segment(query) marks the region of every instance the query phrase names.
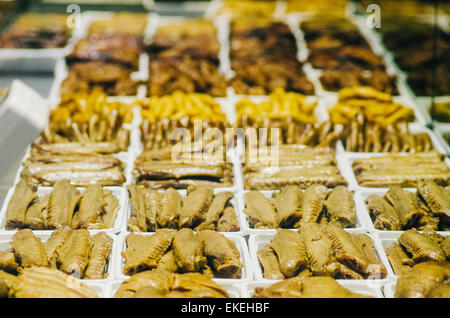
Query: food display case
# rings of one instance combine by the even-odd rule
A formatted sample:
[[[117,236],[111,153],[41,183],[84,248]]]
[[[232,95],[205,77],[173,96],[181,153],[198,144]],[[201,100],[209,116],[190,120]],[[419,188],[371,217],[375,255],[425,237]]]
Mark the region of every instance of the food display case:
[[[449,11],[447,1],[405,0],[322,0],[100,1],[0,1],[0,252],[0,297],[203,298],[390,298],[395,297],[450,298],[450,94],[448,68],[450,61]]]

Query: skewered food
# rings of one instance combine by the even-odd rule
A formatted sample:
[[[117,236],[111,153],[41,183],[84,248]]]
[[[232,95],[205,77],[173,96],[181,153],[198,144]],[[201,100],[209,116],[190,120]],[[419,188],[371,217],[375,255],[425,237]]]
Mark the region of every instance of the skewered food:
[[[184,228],[178,231],[170,229],[157,229],[155,233],[148,236],[132,233],[126,237],[126,251],[121,253],[125,260],[122,272],[126,275],[133,275],[155,269],[158,271],[169,271],[175,273],[202,273],[211,277],[222,278],[241,278],[243,265],[240,259],[241,255],[235,243],[219,233],[211,230],[203,230],[196,232],[188,228]]]
[[[207,186],[189,187],[187,195],[184,199],[174,188],[169,188],[163,192],[146,188],[142,186],[132,185],[128,187],[131,200],[131,208],[130,217],[128,221],[128,230],[134,232],[149,232],[154,231],[159,228],[165,228],[180,229],[186,227],[197,230],[208,229],[214,230],[225,229],[232,232],[241,230],[240,228],[236,213],[233,206],[229,201],[233,197],[233,193],[228,191],[220,192],[214,195],[211,187]]]
[[[111,191],[104,189],[98,184],[88,185],[83,194],[82,194],[66,180],[57,181],[49,195],[38,197],[30,186],[22,179],[17,185],[13,195],[9,201],[6,216],[5,227],[9,229],[20,228],[30,228],[36,230],[47,230],[60,228],[66,226],[76,229],[102,229],[113,228],[119,208],[118,199],[113,195]]]
[[[398,239],[398,242],[395,242],[390,246],[386,248],[386,254],[396,275],[401,276],[415,265],[419,263],[428,262],[442,262],[449,259],[448,249],[449,245],[449,238],[440,235],[433,231],[425,231],[421,233],[414,229],[410,229],[403,232]]]
[[[64,226],[54,231],[48,240],[44,242],[29,229],[23,229],[18,231],[14,234],[10,243],[11,249],[0,252],[0,270],[8,272],[12,274],[23,272],[26,268],[35,268],[36,266],[53,268],[78,278],[91,279],[103,279],[107,277],[107,267],[109,263],[113,242],[112,238],[104,232],[100,232],[92,236],[85,229],[73,230],[68,226]]]
[[[255,288],[254,298],[363,298],[368,296],[352,292],[338,284],[335,280],[329,277],[293,277],[273,284],[264,288],[261,287]]]
[[[395,83],[396,77],[387,73],[381,56],[375,54],[359,31],[356,25],[345,19],[341,18],[335,18],[316,16],[310,20],[306,21],[301,24],[310,53],[308,59],[314,68],[323,69],[320,80],[325,89],[331,91],[337,91],[346,87],[360,86],[364,85],[373,87],[378,90],[393,94],[398,94]]]
[[[290,228],[298,228],[304,225],[312,223],[318,223],[322,224],[331,223],[338,224],[344,227],[351,227],[355,225],[356,219],[356,208],[352,193],[344,186],[338,186],[329,192],[325,186],[321,185],[314,185],[307,187],[304,192],[299,186],[293,185],[283,187],[279,192],[274,192],[271,198],[267,198],[260,192],[252,190],[245,194],[245,207],[244,211],[248,216],[252,227],[259,229]]]
[[[431,180],[442,186],[448,185],[450,181],[450,171],[443,159],[443,155],[434,151],[405,155],[392,154],[385,156],[373,157],[354,160],[352,167],[359,185],[365,187],[390,187],[396,185],[404,187],[416,187],[419,181],[424,180]]]
[[[191,135],[189,141],[194,141],[198,134],[200,129],[205,131],[209,128],[218,128],[223,132],[228,125],[226,116],[222,111],[220,105],[211,96],[204,94],[192,93],[186,94],[178,91],[170,95],[162,97],[152,97],[146,102],[140,101],[141,109],[141,115],[143,119],[141,126],[142,141],[144,144],[144,149],[158,149],[178,142],[179,137],[177,128],[184,128],[188,129]]]
[[[195,146],[181,149],[170,146],[161,149],[149,150],[145,151],[136,159],[133,173],[136,179],[137,184],[147,185],[150,188],[167,188],[172,187],[176,189],[181,189],[186,188],[190,185],[210,185],[216,187],[230,187],[233,183],[232,179],[233,173],[231,164],[225,162],[224,153],[213,150],[212,154],[205,148],[195,148]]]
[[[38,49],[60,48],[65,47],[70,37],[71,32],[67,25],[68,16],[66,15],[46,13],[28,13],[20,16],[9,29],[0,36],[0,48],[14,48],[19,49],[23,48]]]
[[[422,231],[433,230],[447,230],[450,223],[450,195],[447,190],[431,180],[417,182],[418,191],[417,195],[402,189],[398,186],[391,187],[384,198],[378,195],[373,194],[366,198],[366,202],[368,210],[374,222],[375,228],[381,230],[404,230],[414,228]]]
[[[316,223],[302,224],[298,232],[279,228],[269,244],[257,253],[258,258],[262,267],[265,279],[275,279],[307,276],[328,276],[338,279],[366,279],[371,278],[381,279],[386,277],[386,269],[375,254],[373,242],[369,236],[357,233],[351,234],[345,231],[341,226],[336,224],[320,225]]]
[[[154,270],[139,273],[124,281],[114,295],[115,298],[229,298],[228,293],[218,284],[211,280],[208,276],[197,273],[189,273],[179,274],[168,272],[161,270]]]
[[[346,180],[341,175],[339,170],[336,166],[336,160],[334,151],[330,148],[312,147],[306,147],[302,145],[277,145],[277,152],[275,156],[269,148],[255,150],[254,154],[256,157],[252,159],[251,154],[247,151],[247,156],[243,170],[244,176],[245,188],[254,190],[269,189],[276,189],[288,185],[296,185],[305,188],[313,184],[322,184],[328,187],[335,187],[341,185],[347,185]]]
[[[439,263],[431,262],[425,262],[413,266],[413,267],[402,272],[397,282],[395,294],[395,297],[400,298],[450,298],[449,290],[450,291],[449,281],[450,273],[450,267],[449,262],[443,262]]]
[[[23,269],[17,277],[4,272],[0,270],[0,287],[4,281],[5,291],[4,296],[14,298],[98,298],[96,291],[90,287],[85,285],[75,277],[66,274],[56,269],[34,266],[30,268]]]

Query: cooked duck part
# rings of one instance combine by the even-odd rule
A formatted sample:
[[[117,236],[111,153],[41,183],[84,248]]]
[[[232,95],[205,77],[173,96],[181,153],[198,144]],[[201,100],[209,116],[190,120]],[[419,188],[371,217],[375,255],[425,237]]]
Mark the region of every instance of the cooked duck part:
[[[155,288],[150,286],[146,286],[148,287],[144,287],[136,291],[136,293],[131,297],[134,298],[164,298],[165,295]]]
[[[370,215],[376,217],[374,224],[375,228],[381,230],[401,230],[402,226],[397,212],[392,205],[390,205],[388,201],[382,197],[372,194],[366,200],[367,207]]]
[[[161,209],[157,215],[157,224],[162,228],[174,228],[174,229],[178,227],[178,222],[179,214],[182,208],[182,198],[178,192],[172,188],[168,188],[161,196]]]
[[[291,186],[287,186],[281,189],[280,192],[275,195],[275,204],[278,215],[280,222],[280,227],[290,227],[301,219],[301,211],[303,199],[303,194],[301,188],[298,186],[293,185]]]
[[[161,197],[157,190],[147,189],[144,190],[145,208],[145,215],[147,226],[147,231],[152,232],[156,231],[157,225],[157,214],[159,210],[160,212],[161,206]]]
[[[131,275],[149,269],[153,269],[157,267],[160,260],[172,244],[175,232],[174,230],[164,229],[158,229],[153,235],[145,236],[132,233],[126,237],[127,249],[122,255],[126,261],[122,272],[127,275]]]
[[[334,278],[337,279],[355,279],[360,280],[364,279],[363,275],[362,275],[356,271],[347,266],[343,264],[339,263],[339,265],[336,273]]]
[[[188,228],[184,228],[175,233],[172,246],[174,253],[176,262],[181,272],[197,272],[201,270],[206,264],[207,260],[203,252],[203,246],[202,242],[199,238],[195,236],[194,231]]]
[[[331,223],[337,223],[344,227],[348,227],[355,224],[356,220],[356,209],[355,202],[353,198],[353,194],[344,186],[338,186],[331,191],[329,195],[324,204],[327,212],[327,215]]]
[[[378,263],[374,264],[353,240],[351,234],[348,233],[338,225],[330,224],[324,227],[324,233],[331,242],[336,254],[335,256],[337,260],[347,266],[361,274],[365,277],[369,276],[376,277],[376,275],[380,275],[380,267]]]
[[[47,144],[35,145],[35,151],[55,155],[62,155],[85,154],[111,154],[121,152],[117,144],[113,142],[98,142],[94,143],[88,142],[83,143],[71,142],[66,143],[57,143]]]
[[[105,190],[103,191],[104,195],[103,196],[106,203],[105,209],[104,207],[105,212],[102,216],[102,221],[99,223],[103,224],[103,228],[113,228],[116,220],[117,214],[120,208],[118,198],[109,191]]]
[[[220,232],[236,232],[240,231],[240,227],[236,212],[234,208],[230,206],[225,208],[222,215],[219,219],[217,223],[217,228],[216,230]]]
[[[309,267],[314,275],[327,276],[334,276],[334,273],[339,269],[339,265],[334,256],[331,242],[329,240],[324,234],[320,225],[315,223],[308,223],[301,227],[298,233],[302,238],[305,246],[306,255],[308,260]]]
[[[293,227],[298,227],[306,224],[311,222],[314,223],[318,221],[319,217],[324,205],[326,196],[328,191],[326,187],[322,185],[312,185],[306,189],[303,195],[303,199],[301,211],[302,216],[299,222],[297,222]]]
[[[37,196],[32,189],[25,181],[21,179],[18,183],[10,200],[8,206],[6,213],[6,227],[23,227],[26,223],[26,212],[29,206],[33,200],[37,198]]]
[[[412,255],[412,257],[415,262],[432,261],[445,261],[446,258],[444,252],[438,243],[414,229],[410,229],[402,233],[402,234],[398,239],[399,243],[407,249]]]
[[[50,265],[53,269],[57,267],[56,260],[57,262],[57,256],[56,251],[61,248],[61,247],[68,239],[72,234],[73,230],[68,226],[64,226],[60,228],[53,231],[50,237],[44,244],[47,256],[49,260]]]
[[[188,273],[184,274],[175,274],[174,281],[172,287],[172,294],[169,294],[168,297],[177,297],[182,296],[182,297],[205,298],[229,298],[228,293],[219,285],[206,276],[198,273]]]
[[[371,238],[367,234],[361,233],[355,233],[350,236],[355,244],[365,256],[369,260],[371,269],[371,276],[368,278],[375,279],[382,279],[386,277],[387,273],[385,266],[381,262],[378,258],[374,249],[374,244]]]
[[[423,181],[419,181],[417,186],[419,194],[425,201],[427,205],[431,210],[433,214],[450,216],[450,194],[442,187],[437,184],[431,180],[425,180]]]
[[[113,243],[113,239],[104,232],[101,232],[92,236],[92,249],[90,253],[89,262],[86,269],[84,277],[86,279],[101,279],[106,278],[105,268],[109,258]]]
[[[263,249],[257,252],[258,259],[263,269],[263,274],[265,279],[281,280],[285,278],[281,272],[279,262],[277,256],[274,251],[270,246],[265,246]]]
[[[42,267],[31,267],[22,271],[18,278],[18,283],[13,285],[10,293],[16,298],[98,298],[97,293],[91,288],[83,284],[77,279],[58,270]]]
[[[447,259],[449,259],[450,257],[450,236],[446,236],[440,244],[441,247],[445,254]]]
[[[205,214],[212,202],[214,193],[212,187],[202,186],[198,186],[187,196],[183,203],[183,206],[180,212],[179,223],[179,227],[184,228],[186,227],[193,228],[202,222],[205,218]]]
[[[151,287],[161,294],[165,294],[169,292],[171,287],[173,278],[167,272],[161,271],[157,271],[154,270],[150,271],[146,271],[136,274],[132,276],[128,279],[124,281],[116,292],[114,296],[116,298],[130,298],[134,296],[139,290],[144,288]]]
[[[255,290],[255,295],[252,297],[259,298],[355,298],[368,297],[366,296],[354,293],[346,289],[340,285],[331,277],[294,277],[271,285],[265,288]]]
[[[0,253],[0,271],[12,272],[16,271],[19,266],[16,261],[15,256],[14,250],[12,249],[8,249],[8,250],[1,252]]]
[[[448,262],[443,263],[425,262],[415,265],[412,269],[403,271],[397,282],[395,294],[395,298],[426,298],[432,293],[434,289],[438,288],[446,283],[450,276],[450,268]]]
[[[18,285],[18,278],[15,276],[4,271],[0,270],[0,298],[5,298],[9,296],[10,295],[10,291],[17,283]]]
[[[86,189],[80,201],[78,212],[75,215],[73,220],[77,222],[73,224],[73,228],[80,228],[89,229],[94,225],[99,222],[99,220],[104,213],[106,203],[103,196],[103,190],[101,186],[97,184],[93,185],[89,185]]]
[[[157,267],[157,270],[175,273],[178,271],[178,266],[176,262],[175,257],[173,250],[171,250],[167,252],[166,253],[160,260]]]
[[[241,272],[243,265],[240,259],[240,253],[235,243],[216,231],[208,230],[202,230],[197,233],[197,237],[203,242],[204,254],[216,273],[216,277],[223,278],[241,278]]]
[[[401,223],[404,227],[408,228],[418,220],[424,215],[423,211],[418,207],[417,201],[413,193],[404,190],[399,186],[393,186],[386,194],[386,199],[392,204],[399,216]]]
[[[394,271],[394,274],[400,276],[403,271],[410,268],[410,267],[414,265],[414,261],[409,257],[398,243],[393,243],[392,245],[387,248],[386,249],[386,254],[392,267]]]
[[[46,219],[47,209],[49,201],[49,195],[45,195],[44,197],[34,200],[32,204],[28,209],[26,213],[26,223],[31,229],[38,230],[43,230],[47,229]]]
[[[432,290],[430,294],[429,293],[428,298],[450,298],[450,284],[445,284],[441,285]]]
[[[233,197],[233,193],[228,191],[224,191],[219,193],[215,195],[205,215],[205,221],[198,226],[197,230],[201,230],[205,229],[216,230],[216,225],[219,220],[221,214],[223,214],[225,208],[229,200]]]
[[[292,231],[283,229],[277,229],[277,233],[273,238],[270,244],[270,246],[275,252],[278,258],[281,272],[287,277],[291,277],[295,276],[298,272],[308,264],[308,262],[304,243],[301,237],[296,233]]]
[[[248,215],[251,224],[254,228],[259,229],[270,229],[277,228],[279,223],[277,214],[273,205],[263,194],[257,191],[251,191],[245,194],[245,206],[244,213]]]
[[[131,207],[130,218],[135,218],[135,220],[132,224],[128,223],[129,229],[134,232],[147,232],[147,226],[145,210],[145,196],[142,188],[139,187],[139,186],[133,185],[128,186],[128,190],[130,194]]]
[[[47,224],[52,228],[57,228],[61,227],[65,225],[72,226],[72,218],[76,207],[81,197],[81,196],[78,190],[72,186],[68,180],[62,180],[57,182],[53,188],[52,192],[50,193],[48,209],[47,220]]]
[[[48,259],[45,248],[43,244],[40,239],[33,234],[32,230],[28,229],[20,230],[14,234],[10,243],[14,251],[16,259],[20,260],[20,266],[24,268],[34,266],[48,266]]]
[[[92,240],[89,231],[85,229],[79,229],[72,232],[65,243],[56,250],[57,256],[57,262],[60,270],[68,274],[72,274],[78,278],[82,278],[89,262],[92,246]]]

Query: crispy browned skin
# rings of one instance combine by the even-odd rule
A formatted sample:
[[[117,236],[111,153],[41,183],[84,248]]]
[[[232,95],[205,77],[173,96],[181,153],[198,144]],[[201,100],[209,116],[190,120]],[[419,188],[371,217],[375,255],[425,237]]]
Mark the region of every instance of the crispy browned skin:
[[[449,286],[447,282],[450,276],[450,267],[448,262],[441,263],[429,262],[425,262],[416,265],[411,269],[403,271],[397,281],[395,297],[400,298],[425,298],[430,296],[433,292],[433,290],[438,288],[443,285]]]
[[[356,220],[356,208],[352,193],[344,186],[338,186],[332,190],[325,201],[324,205],[326,209],[328,217],[331,223],[335,222],[339,224],[344,227],[349,227],[355,224]]]
[[[386,249],[386,254],[393,269],[395,275],[401,275],[402,271],[409,268],[414,264],[413,260],[409,257],[398,243],[393,243],[392,245],[387,248]]]
[[[374,223],[375,228],[381,230],[401,230],[402,226],[398,215],[396,211],[392,205],[385,199],[375,194],[371,194],[366,200],[367,208],[371,216],[376,216]]]
[[[275,195],[275,204],[280,222],[280,226],[285,228],[290,227],[295,223],[300,220],[301,216],[301,208],[303,199],[303,195],[302,191],[300,187],[295,185],[290,185],[292,186],[287,186],[281,189],[280,192]]]
[[[26,212],[30,203],[38,196],[34,194],[33,190],[25,181],[21,179],[17,185],[11,198],[9,202],[8,207],[6,213],[6,227],[20,227],[25,225],[26,221]]]
[[[296,275],[299,271],[307,265],[307,258],[304,243],[301,237],[296,233],[292,231],[284,229],[277,229],[277,234],[273,238],[270,244],[270,246],[275,252],[278,258],[280,266],[281,272],[287,277],[292,277]]]
[[[183,228],[177,232],[174,237],[172,246],[174,253],[176,262],[181,272],[197,272],[201,270],[206,264],[207,260],[203,252],[203,245],[201,240],[197,237],[195,235],[193,230],[187,228]]]
[[[113,243],[113,239],[104,232],[101,232],[91,237],[93,243],[88,265],[87,266],[84,277],[86,279],[101,279],[106,278],[105,267],[110,257],[110,253],[112,248]]]
[[[274,251],[270,246],[265,246],[263,249],[257,252],[258,259],[263,269],[264,279],[270,279],[279,280],[285,278],[281,272],[279,262],[277,256]]]
[[[42,267],[33,267],[23,270],[19,276],[19,280],[17,284],[14,284],[11,290],[12,295],[17,298],[97,298],[98,296],[96,292],[91,288],[83,284],[77,279],[58,270]]]
[[[445,261],[446,257],[442,249],[438,243],[414,229],[410,229],[402,233],[402,234],[398,239],[399,243],[407,249],[412,255],[412,257],[415,262],[432,261]]]
[[[331,277],[294,277],[277,283],[273,284],[268,287],[255,290],[255,295],[252,297],[259,298],[355,298],[368,297],[363,295],[351,292],[340,285]]]
[[[401,222],[404,227],[408,228],[423,216],[424,212],[419,208],[417,201],[413,193],[407,191],[403,189],[399,186],[393,186],[386,194],[386,199],[392,204],[396,211],[399,216]]]
[[[198,231],[197,235],[203,243],[204,252],[209,264],[211,264],[216,273],[216,277],[231,278],[240,278],[243,265],[240,259],[240,253],[234,242],[228,239],[223,235],[215,231],[209,230]]]
[[[248,216],[252,225],[258,229],[270,229],[277,228],[279,223],[277,214],[274,207],[270,201],[261,193],[257,191],[251,191],[245,194],[245,207],[244,211]]]
[[[180,213],[179,223],[179,227],[182,228],[187,227],[192,228],[196,226],[201,223],[204,219],[207,211],[213,199],[213,190],[211,187],[203,186],[198,186],[193,189],[186,198],[183,203],[183,207]]]
[[[34,266],[48,266],[48,259],[44,245],[38,237],[36,237],[30,229],[23,229],[15,233],[12,238],[11,245],[13,247],[16,258],[20,260],[20,266],[24,268]]]
[[[145,236],[132,233],[126,237],[127,250],[121,254],[125,259],[125,264],[122,272],[127,275],[131,275],[144,270],[156,268],[160,260],[172,244],[175,232],[174,230],[164,229],[158,229],[154,235],[149,236]]]

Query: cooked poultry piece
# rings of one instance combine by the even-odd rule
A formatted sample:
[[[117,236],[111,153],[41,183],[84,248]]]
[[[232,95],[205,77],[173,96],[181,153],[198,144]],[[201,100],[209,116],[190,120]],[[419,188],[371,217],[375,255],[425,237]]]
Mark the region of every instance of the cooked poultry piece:
[[[324,206],[326,209],[327,216],[331,223],[337,223],[344,227],[348,227],[356,223],[356,208],[352,193],[344,186],[338,186],[332,190],[325,201]]]
[[[8,297],[13,286],[18,284],[18,280],[17,277],[2,270],[0,270],[0,298],[4,298]]]
[[[173,241],[173,249],[176,262],[181,272],[197,272],[201,270],[206,264],[207,260],[204,254],[203,249],[203,244],[201,240],[194,234],[194,231],[188,228],[184,228],[175,233]]]
[[[275,252],[279,261],[280,267],[281,272],[287,277],[292,277],[296,275],[302,269],[307,266],[307,259],[304,242],[300,236],[294,232],[289,230],[281,229],[277,229],[277,234],[273,238],[270,244],[270,246]]]
[[[443,250],[446,257],[448,260],[450,257],[450,236],[446,236],[441,243],[440,241],[440,245],[442,249]]]
[[[222,232],[236,232],[240,231],[240,227],[236,212],[234,208],[235,207],[229,206],[224,209],[222,216],[219,219],[217,223],[217,231]]]
[[[411,229],[402,233],[402,234],[398,239],[399,243],[406,248],[406,249],[412,256],[414,262],[435,261],[445,261],[446,257],[440,245],[425,235],[419,233],[416,229]]]
[[[178,192],[172,188],[168,188],[161,196],[161,210],[157,214],[157,222],[159,227],[164,228],[172,228],[176,229],[178,226],[179,218],[179,214],[182,208],[182,198]]]
[[[174,251],[170,250],[161,258],[156,269],[162,271],[170,272],[175,274],[178,270],[178,266],[175,259]]]
[[[201,186],[197,186],[183,201],[183,206],[180,212],[179,221],[179,228],[194,228],[205,220],[205,215],[210,207],[213,200],[214,195],[212,187]]]
[[[46,195],[41,198],[36,198],[27,210],[26,215],[26,219],[25,224],[29,225],[30,228],[36,230],[45,230],[47,227],[47,222],[46,217],[48,208],[49,200],[50,195]]]
[[[264,195],[257,191],[250,191],[245,194],[245,206],[244,213],[248,215],[250,222],[255,228],[259,229],[272,228],[276,228],[279,223],[275,208],[271,201],[264,197]]]
[[[9,294],[16,298],[98,298],[97,293],[90,287],[84,285],[77,279],[58,270],[44,267],[32,267],[23,270],[18,277],[17,283],[13,284]]]
[[[275,204],[278,215],[280,222],[279,227],[288,227],[292,224],[294,224],[301,219],[302,213],[303,194],[300,187],[294,185],[283,187],[279,192],[274,194]]]
[[[53,231],[50,237],[44,244],[44,245],[48,259],[49,259],[50,267],[57,268],[57,264],[56,263],[58,256],[55,252],[61,248],[61,247],[68,239],[72,234],[73,230],[68,226],[64,226],[60,228]]]
[[[152,288],[159,294],[165,294],[169,292],[171,287],[173,283],[173,279],[167,272],[161,271],[153,270],[151,271],[145,271],[134,275],[130,278],[124,281],[116,292],[114,296],[116,298],[130,298],[134,296],[139,290],[146,288]]]
[[[197,227],[197,230],[201,230],[206,229],[214,230],[218,221],[219,221],[220,215],[222,215],[226,206],[229,201],[234,195],[232,192],[226,191],[225,192],[221,192],[215,195],[208,209],[204,215],[205,221]]]
[[[364,248],[359,240],[354,237],[354,235],[348,233],[338,225],[334,224],[329,224],[324,227],[324,232],[326,236],[331,242],[336,254],[335,256],[337,261],[338,261],[359,273],[365,278],[372,277],[379,279],[385,278],[386,274],[386,269],[379,261],[375,255],[373,249],[369,248]]]
[[[14,234],[10,243],[14,251],[15,257],[16,259],[20,260],[20,267],[25,268],[35,266],[48,266],[49,259],[46,253],[46,250],[40,239],[33,234],[32,230],[28,229],[20,230]]]
[[[276,9],[277,3],[273,1],[259,1],[247,0],[233,1],[226,0],[222,4],[217,13],[218,14],[225,14],[233,17],[236,24],[239,23],[247,26],[248,24],[253,25],[255,24],[255,19],[258,18],[270,19]]]
[[[301,217],[300,221],[295,224],[294,227],[298,227],[306,224],[311,222],[315,224],[318,220],[324,205],[327,194],[327,188],[322,185],[312,185],[306,189],[303,196],[303,200],[301,210]]]
[[[302,237],[305,247],[306,254],[310,269],[314,275],[321,276],[329,276],[333,277],[339,268],[339,263],[336,261],[330,240],[325,236],[320,225],[313,223],[306,223],[299,229],[298,233]]]
[[[92,246],[93,243],[88,230],[82,229],[72,231],[66,241],[60,247],[56,249],[57,260],[57,264],[60,270],[72,275],[78,278],[82,278],[84,276],[85,270],[89,262]]]
[[[438,290],[444,287],[448,289],[450,270],[449,262],[438,263],[432,262],[425,262],[416,265],[411,269],[403,271],[397,281],[395,296],[397,298],[425,298],[439,295]]]
[[[176,297],[175,298],[183,297],[192,298],[229,298],[228,293],[219,285],[206,276],[198,273],[188,273],[184,274],[175,274],[173,284],[171,288],[171,292],[166,296],[170,298]]]
[[[367,296],[351,292],[340,285],[333,279],[329,277],[293,277],[271,285],[265,288],[256,288],[255,291],[254,298],[356,298],[367,297]]]
[[[49,13],[27,13],[22,15],[0,36],[0,47],[3,48],[26,49],[48,49],[63,48],[67,43],[70,37],[71,33],[67,23],[68,15]]]
[[[394,207],[384,198],[375,194],[371,194],[365,201],[369,212],[371,216],[375,217],[374,225],[376,229],[383,230],[402,230],[402,224],[398,215]]]
[[[16,261],[15,254],[13,249],[9,249],[0,253],[0,270],[12,273],[10,272],[15,272],[19,266]]]
[[[75,215],[73,221],[73,228],[84,228],[86,229],[94,227],[93,226],[97,227],[96,224],[99,218],[104,214],[104,210],[106,203],[103,199],[103,190],[101,186],[97,184],[98,185],[89,185],[86,189],[80,201],[78,211]]]
[[[440,186],[431,180],[426,180],[422,181],[419,181],[417,185],[417,190],[421,197],[422,197],[433,214],[445,217],[450,218],[450,193]]]
[[[86,269],[84,277],[86,279],[102,279],[106,278],[106,274],[105,267],[107,265],[113,243],[113,239],[104,232],[101,232],[92,236],[92,248],[90,253],[89,262]]]
[[[138,186],[134,185],[129,185],[128,189],[130,196],[131,208],[130,215],[130,219],[128,223],[128,227],[130,231],[137,232],[147,232],[146,214],[145,197],[144,192]]]
[[[386,198],[392,205],[395,209],[399,217],[401,224],[405,227],[409,227],[414,224],[424,215],[423,211],[419,207],[417,201],[413,193],[407,191],[403,189],[399,186],[392,186],[386,194]]]
[[[261,250],[257,252],[258,259],[262,267],[263,271],[264,278],[267,279],[280,280],[286,277],[282,274],[277,256],[273,248],[268,245]]]
[[[241,272],[243,265],[240,259],[240,253],[234,242],[226,238],[220,233],[210,230],[204,230],[197,232],[198,238],[203,242],[204,254],[216,274],[215,276],[218,277],[241,278]]]
[[[47,223],[50,228],[59,228],[65,225],[72,226],[72,218],[74,214],[76,206],[77,206],[80,200],[81,196],[78,190],[71,185],[69,181],[65,180],[61,180],[56,183],[49,197],[48,211],[47,216]]]
[[[29,206],[37,197],[33,190],[27,183],[27,182],[21,179],[16,186],[15,190],[9,202],[8,207],[6,213],[6,222],[5,226],[8,228],[17,227],[23,227],[26,223],[26,213]]]
[[[386,254],[393,269],[395,274],[399,276],[400,276],[403,271],[409,268],[414,265],[414,261],[407,255],[401,246],[397,243],[393,243],[390,247],[386,248]]]
[[[170,247],[174,238],[175,232],[174,230],[164,229],[158,229],[153,235],[147,236],[138,235],[133,233],[129,234],[126,239],[127,249],[121,254],[125,260],[125,263],[123,269],[123,273],[127,275],[132,275],[148,269],[153,269],[157,267],[159,261]]]

